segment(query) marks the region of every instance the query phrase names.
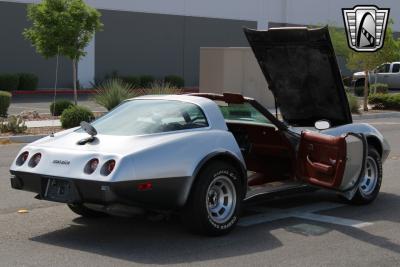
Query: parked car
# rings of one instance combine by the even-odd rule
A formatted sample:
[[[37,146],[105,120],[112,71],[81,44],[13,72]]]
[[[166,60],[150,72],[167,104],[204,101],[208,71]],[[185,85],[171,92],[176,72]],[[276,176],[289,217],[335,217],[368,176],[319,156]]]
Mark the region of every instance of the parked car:
[[[323,188],[337,192],[353,203],[366,204],[377,198],[382,180],[382,164],[388,156],[390,150],[387,141],[372,125],[353,122],[327,28],[310,30],[301,28],[289,29],[283,28],[266,31],[245,30],[248,40],[276,98],[283,120],[279,120],[255,100],[238,94],[204,94],[153,96],[144,96],[128,100],[104,116],[91,123],[46,137],[22,148],[11,167],[11,184],[13,188],[37,193],[39,199],[65,203],[76,213],[83,216],[97,216],[107,214],[128,214],[152,210],[166,210],[180,213],[186,225],[197,232],[209,235],[222,235],[232,230],[239,219],[242,204],[254,198],[308,187]]]
[[[380,83],[387,84],[389,89],[400,89],[400,62],[393,62],[391,63],[385,63],[377,67],[371,72],[369,74],[369,78],[368,80],[370,84]],[[354,86],[364,86],[365,76],[364,71],[353,73],[353,82]]]

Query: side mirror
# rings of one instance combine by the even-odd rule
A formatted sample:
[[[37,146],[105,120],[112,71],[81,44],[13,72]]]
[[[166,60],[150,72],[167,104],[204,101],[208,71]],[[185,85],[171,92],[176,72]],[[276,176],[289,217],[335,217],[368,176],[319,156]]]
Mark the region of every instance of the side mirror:
[[[330,122],[327,120],[319,120],[315,122],[315,126],[314,127],[318,130],[322,130],[329,129],[331,126]]]

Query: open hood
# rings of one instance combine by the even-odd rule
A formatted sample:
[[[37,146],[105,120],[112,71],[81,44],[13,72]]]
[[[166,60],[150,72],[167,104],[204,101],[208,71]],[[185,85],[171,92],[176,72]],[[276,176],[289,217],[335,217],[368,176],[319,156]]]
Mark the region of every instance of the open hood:
[[[329,120],[332,126],[347,124],[353,122],[337,62],[327,27],[318,29],[296,28],[279,28],[262,31],[248,29],[244,30],[247,38],[271,90],[274,95],[283,118],[288,124],[295,126],[313,126],[316,121],[322,119]]]

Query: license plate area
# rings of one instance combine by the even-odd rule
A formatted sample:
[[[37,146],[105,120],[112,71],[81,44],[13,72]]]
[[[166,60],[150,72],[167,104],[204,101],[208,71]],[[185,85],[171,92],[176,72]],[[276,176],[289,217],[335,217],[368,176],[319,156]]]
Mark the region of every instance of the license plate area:
[[[44,194],[44,199],[51,201],[59,202],[64,203],[76,203],[80,201],[80,198],[78,192],[74,183],[70,181],[66,180],[60,179],[49,178],[47,182],[46,188]]]

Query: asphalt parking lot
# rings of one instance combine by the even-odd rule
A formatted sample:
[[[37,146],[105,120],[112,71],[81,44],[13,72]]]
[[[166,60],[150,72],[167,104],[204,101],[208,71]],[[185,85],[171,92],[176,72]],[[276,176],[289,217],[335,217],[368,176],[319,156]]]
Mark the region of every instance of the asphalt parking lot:
[[[349,206],[332,193],[321,191],[273,199],[246,208],[245,213],[238,226],[229,236],[210,238],[192,235],[184,230],[178,219],[158,220],[154,218],[107,218],[92,220],[83,219],[72,213],[65,205],[35,200],[33,194],[10,190],[8,168],[22,145],[14,144],[0,146],[0,266],[126,266],[149,265],[238,266],[400,266],[400,118],[392,118],[366,121],[378,128],[390,142],[392,151],[384,166],[384,177],[380,195],[375,202],[367,206]],[[17,213],[21,209],[26,209],[29,213]]]

